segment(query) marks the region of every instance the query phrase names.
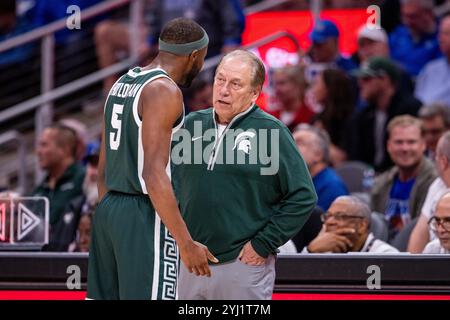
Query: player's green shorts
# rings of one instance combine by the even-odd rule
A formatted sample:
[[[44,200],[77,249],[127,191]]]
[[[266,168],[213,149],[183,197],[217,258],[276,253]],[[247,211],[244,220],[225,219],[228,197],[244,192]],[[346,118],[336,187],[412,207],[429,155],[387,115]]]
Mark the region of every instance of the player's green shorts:
[[[89,257],[87,299],[176,299],[176,292],[178,256],[175,242],[155,212],[148,197],[144,195],[132,195],[109,191],[98,205],[93,220]]]

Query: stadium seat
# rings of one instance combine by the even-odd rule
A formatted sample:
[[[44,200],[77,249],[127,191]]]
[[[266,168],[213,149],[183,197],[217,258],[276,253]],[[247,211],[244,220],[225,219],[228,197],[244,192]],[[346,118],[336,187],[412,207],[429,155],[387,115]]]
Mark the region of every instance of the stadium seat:
[[[373,169],[368,165],[362,162],[356,161],[349,161],[336,168],[336,172],[343,180],[346,185],[349,192],[352,193],[368,192],[372,186],[373,183],[374,173]]]
[[[393,239],[390,243],[393,246],[402,252],[406,252],[407,250],[407,246],[409,241],[410,235],[416,224],[418,219],[418,217],[416,217],[410,222],[405,226],[403,228]]]
[[[377,212],[372,212],[371,215],[370,228],[370,232],[372,232],[377,239],[387,242],[388,238],[388,228],[387,223],[384,218],[382,214]]]

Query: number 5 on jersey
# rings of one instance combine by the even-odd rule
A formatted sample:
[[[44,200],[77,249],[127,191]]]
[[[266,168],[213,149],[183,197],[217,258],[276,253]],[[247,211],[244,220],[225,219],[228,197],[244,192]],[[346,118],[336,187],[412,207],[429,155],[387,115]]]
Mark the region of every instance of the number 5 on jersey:
[[[113,129],[118,130],[114,132],[110,132],[110,146],[111,150],[118,150],[120,144],[121,132],[121,127],[122,121],[119,117],[123,112],[123,107],[125,106],[118,104],[114,104],[113,107],[111,121],[111,125]]]

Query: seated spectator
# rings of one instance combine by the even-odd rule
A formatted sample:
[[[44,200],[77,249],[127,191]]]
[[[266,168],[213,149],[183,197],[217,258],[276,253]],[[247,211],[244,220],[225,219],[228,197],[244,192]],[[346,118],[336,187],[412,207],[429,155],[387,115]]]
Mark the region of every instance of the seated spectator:
[[[345,58],[340,54],[338,45],[339,31],[336,25],[331,20],[318,20],[309,36],[312,43],[309,52],[312,64],[324,64],[329,66],[327,67],[337,67],[347,72],[348,72],[356,68],[356,66],[350,58]]]
[[[427,157],[433,161],[435,160],[435,156],[437,144],[440,138],[444,133],[446,131],[450,129],[450,107],[440,104],[432,104],[427,106],[422,107],[419,112],[419,116],[423,123],[425,141],[426,143],[426,153]]]
[[[65,215],[68,204],[73,200],[82,196],[82,188],[85,172],[82,166],[76,163],[75,159],[76,147],[76,133],[71,129],[67,127],[59,125],[53,125],[45,129],[39,138],[37,149],[37,154],[39,166],[48,173],[41,184],[37,186],[31,194],[31,196],[43,196],[49,198],[50,208],[50,236],[48,249],[58,246],[59,240],[57,235],[60,228],[59,225],[64,224],[66,219]]]
[[[341,195],[347,195],[348,191],[345,185],[341,179],[329,165],[329,138],[325,131],[306,124],[301,124],[295,131],[293,135],[298,148],[304,159],[308,167],[318,198],[317,204],[321,209],[326,211],[334,200]]]
[[[356,54],[354,58],[359,66],[370,58],[377,56],[385,57],[389,57],[389,52],[388,37],[386,31],[382,28],[370,28],[365,24],[358,29],[357,36],[358,42],[358,46]]]
[[[309,123],[312,117],[315,113],[305,103],[305,92],[307,84],[302,68],[295,66],[286,66],[286,67],[274,70],[272,77],[273,87],[277,106],[276,110],[269,112],[278,119],[280,119],[292,132],[299,123]]]
[[[369,28],[365,23],[358,31],[357,38],[358,36],[358,45],[357,52],[352,57],[355,62],[360,66],[368,62],[369,59],[375,57],[383,57],[388,58],[390,57],[390,53],[387,35],[383,28]],[[411,94],[414,90],[414,86],[410,76],[401,66],[397,64],[397,68],[399,72],[399,79],[398,84],[400,91],[405,91]],[[359,104],[364,107],[364,104],[360,100]]]
[[[70,252],[89,252],[90,240],[93,215],[93,211],[89,211],[81,216],[78,226],[76,239],[70,246],[68,250]]]
[[[323,227],[318,235],[301,253],[344,253],[353,252],[376,253],[396,253],[398,250],[386,243],[374,237],[370,230],[370,223],[371,211],[367,205],[356,197],[352,196],[341,196],[334,201],[326,214],[322,215]]]
[[[96,148],[91,148],[87,156],[83,159],[86,163],[86,172],[82,186],[83,194],[69,201],[64,210],[63,219],[56,223],[52,230],[53,238],[48,246],[44,247],[44,251],[68,251],[69,247],[76,237],[77,228],[81,222],[79,222],[81,217],[89,213],[94,211],[98,201],[98,193],[97,182],[98,178],[97,169],[99,157],[99,144]]]
[[[446,132],[440,139],[436,151],[436,165],[439,175],[429,187],[426,198],[421,210],[421,214],[410,237],[408,245],[408,251],[412,253],[418,253],[422,252],[426,244],[431,240],[435,240],[435,234],[429,231],[428,222],[435,212],[437,202],[443,194],[450,191],[450,132]]]
[[[88,138],[87,137],[87,128],[85,124],[78,120],[73,118],[67,118],[60,120],[59,123],[64,126],[68,127],[75,131],[77,140],[76,155],[76,160],[79,161],[83,160],[83,157],[85,157],[86,147]]]
[[[393,62],[388,59],[381,57],[374,57],[369,60],[367,65],[355,72],[355,74],[359,79],[360,94],[363,99],[367,101],[368,106],[354,115],[350,129],[354,132],[351,135],[352,140],[350,144],[350,155],[351,159],[361,161],[373,166],[378,171],[382,171],[388,168],[392,165],[386,150],[386,127],[388,122],[396,116],[404,114],[416,115],[422,104],[410,94],[403,92],[398,89],[399,71]]]
[[[443,103],[450,106],[450,14],[448,14],[440,21],[439,42],[440,49],[444,56],[428,63],[424,67],[417,78],[415,93],[416,97],[426,104],[437,103],[435,102]]]
[[[429,224],[432,231],[437,235],[437,239],[434,240],[427,244],[422,253],[429,254],[450,254],[450,193],[447,193],[442,196],[437,204],[436,210],[433,216],[429,221]]]
[[[436,177],[436,172],[433,163],[424,156],[425,146],[422,123],[419,119],[406,115],[393,118],[388,125],[388,136],[387,149],[391,158],[394,163],[394,167],[385,172],[376,178],[374,186],[371,193],[371,207],[373,211],[379,212],[384,214],[389,223],[389,240],[392,240],[399,231],[414,218],[419,215],[425,199],[427,190]]]
[[[417,76],[426,63],[441,56],[437,38],[438,28],[437,20],[433,11],[433,2],[429,0],[401,0],[401,15],[403,23],[390,33],[389,38],[391,57],[397,62],[412,76]]]
[[[328,134],[331,140],[330,153],[330,160],[332,165],[336,167],[347,160],[349,147],[348,141],[349,125],[355,105],[355,99],[351,80],[344,72],[338,69],[326,69],[315,78],[310,92],[314,100],[322,106],[323,110],[315,116],[312,122],[314,126],[324,129]]]

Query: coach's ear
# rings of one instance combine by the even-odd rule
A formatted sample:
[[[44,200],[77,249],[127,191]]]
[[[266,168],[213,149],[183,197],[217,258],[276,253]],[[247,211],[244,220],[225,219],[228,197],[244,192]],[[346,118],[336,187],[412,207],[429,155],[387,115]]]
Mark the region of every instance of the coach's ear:
[[[254,88],[252,92],[252,100],[251,100],[253,104],[255,104],[261,92],[262,88]]]

